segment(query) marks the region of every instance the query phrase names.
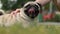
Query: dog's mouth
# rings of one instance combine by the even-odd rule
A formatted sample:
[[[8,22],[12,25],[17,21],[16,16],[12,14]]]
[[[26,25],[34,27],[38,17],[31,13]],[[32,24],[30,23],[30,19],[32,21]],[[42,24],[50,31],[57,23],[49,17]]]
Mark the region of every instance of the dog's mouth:
[[[30,8],[28,11],[29,15],[29,17],[34,18],[35,16],[35,9],[34,8]]]
[[[34,8],[30,8],[28,11],[29,14],[34,14],[35,12]]]

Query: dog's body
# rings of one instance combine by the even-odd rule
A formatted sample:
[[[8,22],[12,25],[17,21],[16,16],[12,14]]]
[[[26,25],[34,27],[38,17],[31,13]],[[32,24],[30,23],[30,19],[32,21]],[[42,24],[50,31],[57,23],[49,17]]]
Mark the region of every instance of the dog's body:
[[[11,26],[12,24],[15,24],[15,23],[21,23],[24,27],[27,27],[29,24],[33,24],[34,23],[34,21],[36,21],[37,22],[36,20],[38,19],[35,20],[36,16],[39,14],[37,13],[37,15],[34,17],[34,15],[36,13],[32,14],[33,15],[33,19],[32,16],[30,17],[28,15],[25,14],[25,12],[24,12],[26,8],[24,8],[26,5],[23,8],[19,9],[19,11],[12,12],[11,14],[5,14],[5,15],[0,16],[0,24],[2,26],[4,25],[4,26]],[[36,2],[32,2],[34,5],[35,3],[37,4]],[[31,15],[29,14],[29,15]],[[30,2],[31,3],[31,2]],[[40,9],[40,8],[39,8]],[[37,11],[38,12],[38,11]]]
[[[21,24],[25,27],[30,24],[34,22],[34,19],[29,18],[28,16],[23,13],[23,10],[21,7],[20,12],[20,13],[16,13],[16,15],[12,13],[11,14],[7,14],[0,16],[0,25],[3,26],[3,25],[6,26],[10,26],[15,23],[23,23]],[[21,11],[22,11],[22,12],[21,12]]]

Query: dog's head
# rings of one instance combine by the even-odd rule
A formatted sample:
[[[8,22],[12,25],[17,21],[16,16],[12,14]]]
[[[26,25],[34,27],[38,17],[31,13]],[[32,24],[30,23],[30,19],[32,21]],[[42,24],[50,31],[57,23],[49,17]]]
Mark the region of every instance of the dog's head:
[[[40,9],[42,9],[40,4],[32,1],[28,2],[22,7],[25,9],[24,12],[28,17],[33,18],[38,17],[36,16],[40,13],[38,12],[42,10]]]

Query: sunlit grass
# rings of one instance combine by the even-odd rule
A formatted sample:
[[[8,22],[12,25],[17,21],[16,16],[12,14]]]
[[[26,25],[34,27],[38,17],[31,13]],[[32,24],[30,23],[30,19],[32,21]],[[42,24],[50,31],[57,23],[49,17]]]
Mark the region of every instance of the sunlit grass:
[[[0,34],[60,34],[60,26],[50,25],[41,25],[37,26],[36,24],[36,26],[32,26],[30,27],[24,28],[18,24],[16,24],[10,27],[0,27]]]

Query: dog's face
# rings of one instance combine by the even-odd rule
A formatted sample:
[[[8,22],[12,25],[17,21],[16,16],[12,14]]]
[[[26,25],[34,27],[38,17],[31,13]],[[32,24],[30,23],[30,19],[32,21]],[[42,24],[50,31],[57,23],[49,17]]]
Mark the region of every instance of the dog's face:
[[[37,16],[39,13],[41,7],[37,4],[39,3],[33,2],[27,2],[24,6],[23,8],[25,8],[24,12],[28,17],[33,18],[37,17]]]

